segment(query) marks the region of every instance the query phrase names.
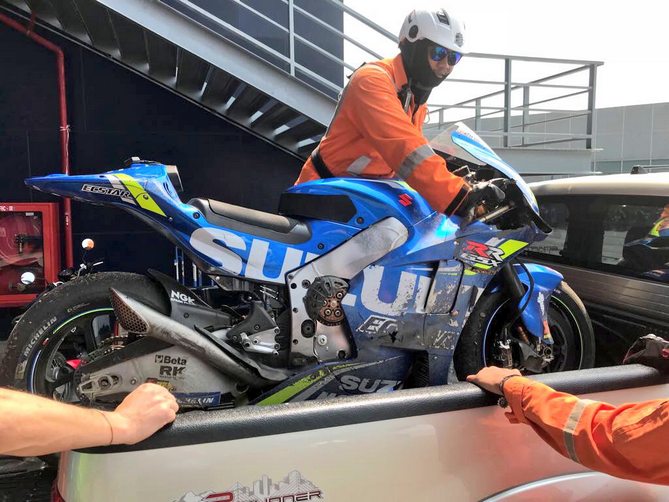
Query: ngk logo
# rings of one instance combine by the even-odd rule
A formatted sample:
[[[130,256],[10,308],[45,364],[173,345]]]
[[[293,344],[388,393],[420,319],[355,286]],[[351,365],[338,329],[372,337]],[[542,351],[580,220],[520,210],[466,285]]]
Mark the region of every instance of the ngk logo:
[[[195,300],[191,297],[184,293],[179,292],[172,290],[171,289],[171,293],[170,297],[171,301],[175,301],[179,303],[191,304],[195,304]]]
[[[185,366],[187,363],[187,359],[185,358],[174,356],[157,354],[155,357],[155,363],[163,364],[168,365],[174,365]]]

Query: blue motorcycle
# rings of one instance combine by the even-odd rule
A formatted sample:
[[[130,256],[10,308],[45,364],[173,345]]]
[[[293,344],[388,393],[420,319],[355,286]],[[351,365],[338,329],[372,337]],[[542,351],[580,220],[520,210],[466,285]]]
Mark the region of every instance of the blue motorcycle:
[[[2,372],[4,383],[65,400],[114,404],[142,382],[157,382],[173,392],[183,407],[202,408],[273,404],[449,383],[492,364],[532,373],[550,372],[594,366],[594,341],[590,320],[580,300],[555,270],[517,259],[530,243],[544,239],[551,228],[541,219],[535,197],[520,176],[463,123],[449,129],[440,148],[453,166],[471,182],[495,179],[506,198],[481,214],[448,218],[434,211],[406,182],[387,179],[334,178],[293,186],[282,195],[279,216],[198,197],[184,204],[176,193],[182,189],[177,167],[133,158],[126,168],[95,175],[53,175],[27,179],[27,185],[42,191],[87,202],[118,207],[132,213],[179,247],[215,285],[192,289],[155,270],[142,275],[117,272],[93,273],[71,280],[43,294],[20,319],[11,334]]]

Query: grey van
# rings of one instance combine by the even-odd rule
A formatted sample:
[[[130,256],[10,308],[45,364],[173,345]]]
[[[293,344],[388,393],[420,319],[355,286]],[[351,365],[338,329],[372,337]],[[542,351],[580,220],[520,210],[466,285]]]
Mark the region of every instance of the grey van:
[[[597,366],[618,364],[629,346],[638,336],[651,332],[669,338],[669,237],[660,237],[669,231],[669,172],[644,173],[633,169],[633,173],[560,179],[531,183],[543,216],[554,229],[546,240],[532,244],[525,255],[533,259],[559,270],[584,303],[592,319],[597,342]],[[667,231],[658,232],[661,227]]]

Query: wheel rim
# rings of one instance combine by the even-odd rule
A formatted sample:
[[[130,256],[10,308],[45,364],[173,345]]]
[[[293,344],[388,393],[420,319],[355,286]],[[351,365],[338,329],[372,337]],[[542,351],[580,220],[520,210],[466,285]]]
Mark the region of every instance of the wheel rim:
[[[82,358],[97,348],[100,342],[108,337],[113,333],[115,318],[111,307],[88,310],[64,321],[47,336],[42,341],[38,350],[31,359],[27,382],[27,390],[33,393],[46,395],[61,401],[72,402],[79,402],[73,381],[75,370]]]
[[[542,372],[547,373],[562,371],[566,369],[576,369],[581,366],[583,358],[583,340],[579,324],[570,309],[560,299],[553,295],[550,301],[548,312],[548,323],[554,342],[553,347],[553,360]],[[495,310],[488,320],[483,336],[483,365],[486,366],[493,361],[492,353],[495,343],[501,334],[501,328],[509,318],[510,300],[506,298]],[[517,356],[514,352],[513,358],[514,366],[519,364]],[[579,356],[576,362],[571,359],[575,350]]]

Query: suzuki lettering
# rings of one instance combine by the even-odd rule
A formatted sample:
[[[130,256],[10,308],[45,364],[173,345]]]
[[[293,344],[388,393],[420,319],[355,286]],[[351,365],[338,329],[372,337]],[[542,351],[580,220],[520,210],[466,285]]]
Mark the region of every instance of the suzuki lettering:
[[[284,277],[287,272],[300,266],[305,260],[309,261],[319,255],[313,253],[307,253],[292,247],[275,244],[272,250],[268,241],[257,239],[252,239],[248,254],[245,240],[237,234],[221,229],[210,227],[197,230],[191,234],[190,243],[193,248],[215,261],[224,269],[235,274],[242,274],[249,278],[274,282],[284,282]],[[283,254],[281,265],[276,275],[272,276],[265,275],[265,271],[270,255],[273,261],[269,264],[273,266],[275,260]],[[247,259],[246,267],[243,257]]]

